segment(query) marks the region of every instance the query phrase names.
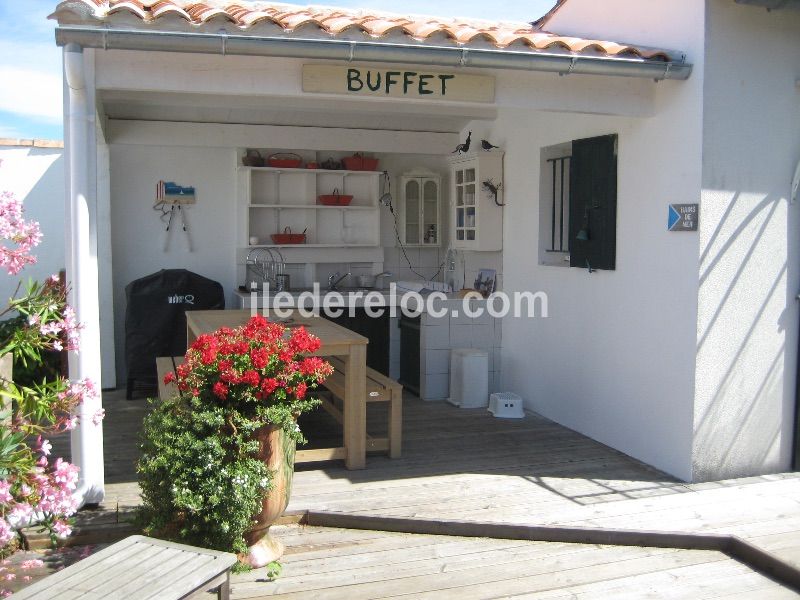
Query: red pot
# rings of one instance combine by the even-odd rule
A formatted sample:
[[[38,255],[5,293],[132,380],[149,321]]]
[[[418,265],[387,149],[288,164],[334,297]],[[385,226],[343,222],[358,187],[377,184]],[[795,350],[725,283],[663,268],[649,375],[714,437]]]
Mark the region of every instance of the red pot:
[[[357,153],[350,157],[346,157],[341,160],[346,170],[359,171],[377,171],[379,162],[378,159],[365,157],[358,153]]]

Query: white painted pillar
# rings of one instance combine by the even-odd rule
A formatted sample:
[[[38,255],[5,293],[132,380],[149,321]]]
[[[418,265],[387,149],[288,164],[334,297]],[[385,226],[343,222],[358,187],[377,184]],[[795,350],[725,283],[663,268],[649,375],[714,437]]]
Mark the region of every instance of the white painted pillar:
[[[101,378],[98,268],[96,252],[97,225],[94,195],[90,193],[88,157],[95,155],[88,146],[95,141],[89,133],[94,121],[94,110],[87,100],[83,49],[74,43],[64,46],[64,72],[67,85],[66,113],[65,117],[68,191],[67,195],[66,252],[67,281],[70,286],[69,303],[74,307],[78,321],[83,324],[79,352],[69,352],[69,373],[72,380],[91,379],[99,391]],[[93,424],[93,417],[102,406],[99,392],[97,398],[87,398],[79,410],[79,425],[71,434],[72,462],[80,468],[78,494],[82,505],[100,503],[104,496],[104,469],[102,424]]]

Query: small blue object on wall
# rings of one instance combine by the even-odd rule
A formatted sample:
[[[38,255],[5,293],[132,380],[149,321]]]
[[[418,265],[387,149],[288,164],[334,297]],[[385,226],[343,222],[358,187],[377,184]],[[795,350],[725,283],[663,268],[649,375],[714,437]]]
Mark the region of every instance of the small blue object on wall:
[[[668,231],[696,231],[698,226],[699,204],[669,204],[668,213]]]

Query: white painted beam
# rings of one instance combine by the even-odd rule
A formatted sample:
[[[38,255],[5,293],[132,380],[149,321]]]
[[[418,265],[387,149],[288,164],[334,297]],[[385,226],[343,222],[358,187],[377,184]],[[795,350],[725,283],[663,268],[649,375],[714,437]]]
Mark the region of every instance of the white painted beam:
[[[449,154],[459,142],[458,135],[450,133],[414,132],[333,128],[192,123],[137,121],[117,120],[110,119],[107,125],[107,141],[111,144],[134,144],[147,145],[239,148],[238,147],[313,149],[320,151],[351,151],[426,154]]]

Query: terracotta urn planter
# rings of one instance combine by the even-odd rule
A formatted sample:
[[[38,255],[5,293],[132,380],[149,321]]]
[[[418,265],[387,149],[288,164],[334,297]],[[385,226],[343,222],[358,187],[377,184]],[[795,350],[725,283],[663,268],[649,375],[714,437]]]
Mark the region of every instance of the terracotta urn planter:
[[[272,488],[264,499],[260,513],[254,517],[255,524],[244,536],[248,549],[247,554],[239,559],[254,568],[262,567],[281,557],[284,551],[284,545],[269,534],[270,527],[283,513],[289,502],[294,469],[296,443],[287,437],[282,429],[274,426],[266,426],[254,432],[254,437],[259,443],[259,456],[273,473]]]

